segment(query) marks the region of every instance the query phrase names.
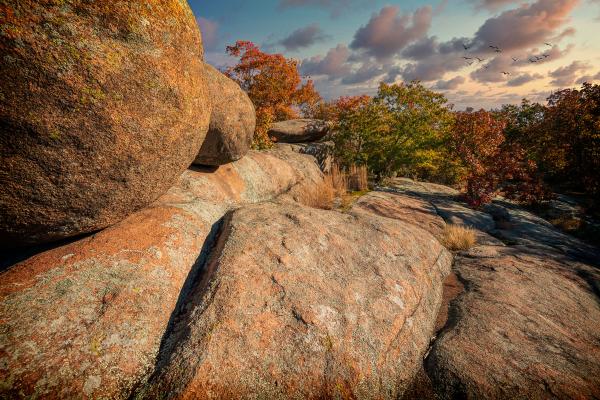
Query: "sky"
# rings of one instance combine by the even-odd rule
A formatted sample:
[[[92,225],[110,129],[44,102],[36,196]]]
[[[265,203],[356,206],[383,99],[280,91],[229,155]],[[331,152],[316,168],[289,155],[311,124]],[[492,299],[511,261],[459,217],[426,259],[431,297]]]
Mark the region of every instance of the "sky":
[[[206,61],[221,69],[236,62],[225,53],[225,47],[239,40],[248,40],[257,44],[263,51],[282,54],[299,61],[302,75],[313,80],[320,94],[328,100],[343,96],[376,93],[379,82],[396,83],[418,80],[428,87],[445,94],[456,110],[468,107],[491,109],[509,103],[519,103],[522,98],[543,102],[552,92],[562,88],[579,86],[583,81],[600,83],[600,0],[411,0],[401,1],[355,0],[189,0],[203,34]]]

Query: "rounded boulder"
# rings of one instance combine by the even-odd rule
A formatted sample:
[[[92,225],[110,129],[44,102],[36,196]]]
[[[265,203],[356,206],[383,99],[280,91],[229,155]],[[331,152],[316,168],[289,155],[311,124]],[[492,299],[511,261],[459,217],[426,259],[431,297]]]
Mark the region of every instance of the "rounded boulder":
[[[0,65],[0,186],[0,244],[11,246],[47,242],[95,231],[111,225],[156,200],[194,160],[208,129],[211,106],[202,71],[202,39],[192,11],[186,1],[168,0],[151,3],[139,0],[116,2],[9,0],[1,6],[4,19],[0,47],[3,59]]]
[[[255,109],[251,100],[238,84],[210,65],[204,64],[204,72],[208,90],[213,103],[213,106],[208,133],[194,162],[196,164],[215,166],[226,164],[241,159],[250,149],[255,130],[256,120]]]

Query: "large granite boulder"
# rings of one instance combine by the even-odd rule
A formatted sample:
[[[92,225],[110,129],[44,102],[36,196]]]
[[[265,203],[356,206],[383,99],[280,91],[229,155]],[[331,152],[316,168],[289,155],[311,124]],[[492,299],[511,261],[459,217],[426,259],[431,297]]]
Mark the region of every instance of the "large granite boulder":
[[[284,399],[327,399],[331,398],[396,399],[411,382],[427,349],[442,294],[442,282],[450,269],[451,255],[428,233],[412,225],[362,212],[351,214],[306,208],[294,203],[266,203],[239,209],[228,216],[201,278],[197,279],[185,299],[186,307],[176,316],[173,331],[166,337],[157,369],[147,388],[137,394],[144,398],[156,398],[163,394],[170,398],[194,399],[255,398]]]
[[[326,136],[329,130],[329,126],[325,121],[313,119],[295,119],[273,123],[268,133],[268,134],[274,141],[282,143],[289,143],[312,142],[317,141]]]
[[[0,274],[0,398],[88,398],[129,399],[134,388],[142,384],[153,370],[160,347],[170,321],[182,305],[185,293],[194,282],[213,244],[223,216],[232,208],[245,204],[270,200],[298,186],[316,186],[323,178],[312,157],[291,152],[261,153],[251,151],[245,158],[210,172],[197,169],[186,171],[169,191],[149,207],[94,235],[38,254],[12,266]]]
[[[149,3],[145,1],[61,1],[10,0],[1,2],[3,21],[1,31],[0,98],[0,241],[4,246],[45,242],[98,230],[114,223],[154,201],[170,187],[196,156],[208,128],[211,107],[202,72],[202,41],[195,19],[186,1],[170,0]]]
[[[226,164],[240,159],[249,151],[254,134],[256,119],[254,105],[246,93],[241,89],[237,83],[227,77],[210,65],[204,63],[204,71],[208,89],[213,105],[208,133],[194,162],[196,164],[215,166]]]

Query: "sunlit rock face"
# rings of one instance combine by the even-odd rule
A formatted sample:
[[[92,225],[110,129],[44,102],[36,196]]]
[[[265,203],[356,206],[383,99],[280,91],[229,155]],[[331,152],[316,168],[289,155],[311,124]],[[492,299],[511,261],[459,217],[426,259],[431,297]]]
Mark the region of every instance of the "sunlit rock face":
[[[2,2],[3,21],[0,48],[3,58],[0,65],[0,148],[2,159],[0,165],[0,240],[4,246],[46,242],[97,230],[112,224],[152,202],[167,190],[194,159],[207,132],[211,106],[201,72],[203,52],[200,32],[187,2],[178,0],[154,2],[138,1],[64,1],[11,0]]]

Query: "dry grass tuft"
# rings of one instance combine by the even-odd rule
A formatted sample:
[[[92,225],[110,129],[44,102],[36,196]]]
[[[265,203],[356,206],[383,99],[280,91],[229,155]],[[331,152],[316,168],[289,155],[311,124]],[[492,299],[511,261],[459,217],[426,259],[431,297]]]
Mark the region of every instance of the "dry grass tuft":
[[[347,208],[359,197],[368,192],[367,168],[363,166],[351,166],[349,173],[342,169],[337,164],[333,164],[330,173],[325,176],[322,182],[308,190],[302,192],[297,200],[304,205],[315,208],[328,209],[332,209],[336,198],[341,199],[341,204],[343,209]]]
[[[471,228],[461,225],[457,225],[449,224],[445,226],[442,238],[442,244],[450,250],[466,250],[472,247],[476,242],[476,238],[475,231]]]
[[[324,209],[329,210],[333,208],[334,200],[336,196],[335,191],[336,191],[333,182],[332,175],[325,175],[324,179],[318,184],[314,186],[309,190],[303,191],[300,195],[298,199],[299,202],[309,207]]]

